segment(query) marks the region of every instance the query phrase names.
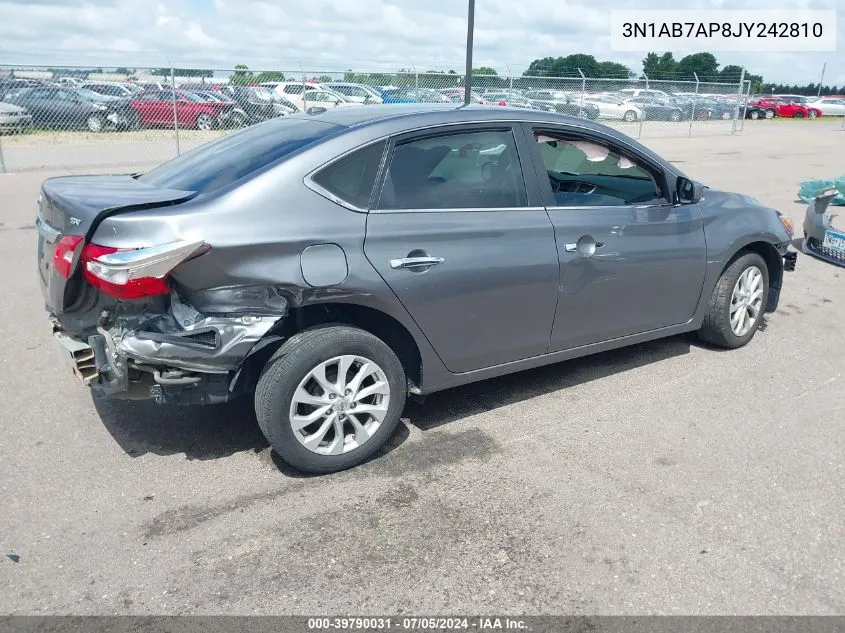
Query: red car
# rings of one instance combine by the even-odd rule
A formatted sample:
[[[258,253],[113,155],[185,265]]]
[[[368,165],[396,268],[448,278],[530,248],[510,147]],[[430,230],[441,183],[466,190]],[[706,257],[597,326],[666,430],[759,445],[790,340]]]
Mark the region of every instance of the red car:
[[[818,108],[808,107],[780,98],[761,98],[756,101],[747,103],[750,106],[756,106],[762,108],[766,113],[766,118],[771,118],[775,116],[783,117],[798,118],[806,117],[811,118],[816,118],[822,114]]]
[[[177,91],[175,95],[175,107],[176,119],[180,127],[210,130],[220,126],[221,120],[225,118],[234,107],[233,102],[225,102],[205,101],[200,97],[189,92]],[[159,126],[163,125],[172,126],[174,117],[174,92],[168,88],[163,90],[149,90],[141,93],[134,97],[130,105],[138,113],[141,123],[146,126]]]

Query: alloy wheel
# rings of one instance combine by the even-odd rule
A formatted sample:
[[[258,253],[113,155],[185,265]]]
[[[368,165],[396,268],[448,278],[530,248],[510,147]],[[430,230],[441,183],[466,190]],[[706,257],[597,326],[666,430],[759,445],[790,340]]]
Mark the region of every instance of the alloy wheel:
[[[197,117],[196,124],[197,130],[208,131],[212,129],[212,118],[205,114],[202,114]]]
[[[98,115],[90,115],[87,120],[87,125],[88,129],[92,132],[101,132],[104,126],[102,118]]]
[[[763,274],[757,266],[749,266],[740,276],[733,288],[730,306],[730,322],[732,332],[738,337],[744,337],[754,326],[762,308],[763,286]]]
[[[344,355],[335,357],[321,363],[308,372],[299,384],[291,400],[289,419],[294,435],[300,443],[312,452],[323,455],[341,455],[353,450],[370,440],[385,420],[390,402],[390,387],[385,372],[374,361],[358,355]]]

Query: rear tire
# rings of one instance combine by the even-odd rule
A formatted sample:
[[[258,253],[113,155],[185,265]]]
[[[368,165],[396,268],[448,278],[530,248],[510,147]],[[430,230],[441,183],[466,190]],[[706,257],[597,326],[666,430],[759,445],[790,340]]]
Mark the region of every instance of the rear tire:
[[[722,274],[714,289],[709,302],[709,307],[698,335],[703,341],[722,348],[733,349],[744,346],[752,339],[762,320],[768,300],[769,286],[768,270],[765,262],[759,254],[746,251],[735,259]],[[745,293],[741,280],[749,281],[759,274],[759,281],[751,294]],[[748,302],[752,306],[747,308],[744,295],[754,303]],[[742,320],[741,310],[745,312],[746,321]],[[759,304],[755,314],[752,307]]]
[[[803,112],[799,111],[797,111],[793,114],[793,118],[803,118],[804,116]]]
[[[625,112],[623,119],[627,122],[634,122],[638,119],[636,112],[631,110]]]
[[[809,118],[814,119],[816,119],[818,116],[818,112],[814,110],[810,110],[809,113]]]
[[[330,473],[356,466],[374,455],[394,433],[405,405],[407,386],[404,368],[392,349],[377,337],[363,330],[347,326],[322,326],[296,334],[283,344],[268,362],[259,378],[255,395],[255,411],[260,428],[278,455],[288,464],[299,470],[312,473]],[[356,384],[357,373],[366,373],[365,377]],[[347,371],[340,371],[345,362]],[[305,424],[311,415],[314,421]]]
[[[731,113],[727,111],[726,111],[721,114],[721,119],[724,120],[730,120],[731,118]]]
[[[756,120],[760,118],[760,116],[759,112],[755,111],[753,111],[749,114],[749,118],[753,120]]]
[[[198,115],[195,122],[195,126],[197,130],[208,131],[214,128],[214,119],[209,115],[204,113],[199,115]]]
[[[765,112],[765,118],[768,119],[775,118],[773,117],[777,114],[776,113],[774,109],[766,109]]]
[[[680,121],[682,117],[682,113],[677,111],[673,111],[670,115],[670,117],[669,117],[671,121],[676,122]]]

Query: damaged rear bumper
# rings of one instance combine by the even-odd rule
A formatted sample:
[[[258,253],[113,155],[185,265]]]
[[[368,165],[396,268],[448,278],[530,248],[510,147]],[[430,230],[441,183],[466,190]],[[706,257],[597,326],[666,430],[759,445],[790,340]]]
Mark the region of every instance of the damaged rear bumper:
[[[232,316],[211,316],[202,314],[173,295],[166,313],[114,313],[104,310],[99,320],[96,333],[85,337],[71,337],[63,329],[58,319],[52,318],[54,336],[61,355],[77,376],[99,396],[127,399],[152,399],[160,403],[185,404],[211,404],[224,402],[239,394],[236,388],[246,359],[266,344],[279,338],[267,335],[285,314],[247,314]]]
[[[802,243],[802,251],[809,255],[840,266],[845,266],[845,228],[839,229],[833,226],[833,220],[836,215],[829,212],[830,204],[838,193],[837,189],[830,189],[820,193],[808,206],[806,211],[803,225],[804,239]]]

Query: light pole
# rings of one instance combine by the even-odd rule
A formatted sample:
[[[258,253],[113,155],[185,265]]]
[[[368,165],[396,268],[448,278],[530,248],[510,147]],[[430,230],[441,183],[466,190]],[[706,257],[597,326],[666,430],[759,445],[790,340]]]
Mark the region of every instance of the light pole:
[[[468,105],[471,100],[472,59],[473,45],[474,18],[475,0],[468,0],[468,14],[467,33],[466,56],[465,87],[464,104]]]

